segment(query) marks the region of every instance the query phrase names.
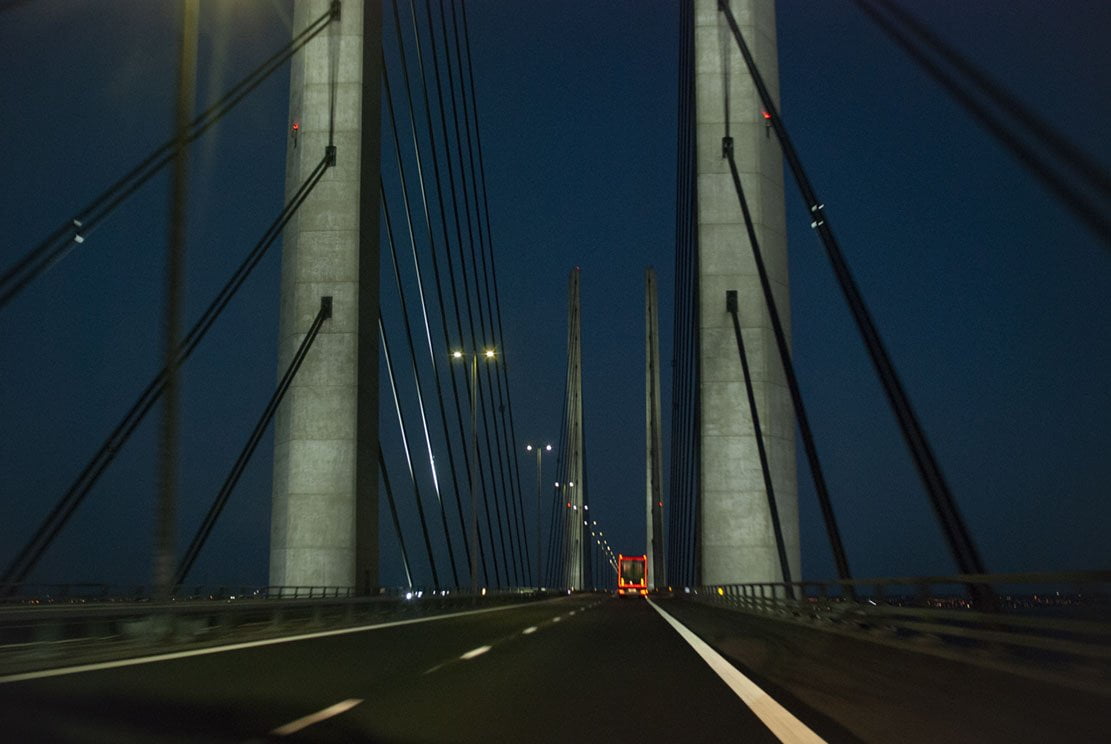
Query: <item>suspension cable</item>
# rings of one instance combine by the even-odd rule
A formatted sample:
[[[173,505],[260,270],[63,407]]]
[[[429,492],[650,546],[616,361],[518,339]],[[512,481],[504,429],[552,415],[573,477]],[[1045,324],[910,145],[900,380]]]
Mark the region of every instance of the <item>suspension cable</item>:
[[[776,343],[781,365],[784,371],[796,418],[834,558],[839,578],[846,581],[852,578],[829,492],[800,390],[786,335],[757,237],[753,220],[736,163],[732,139],[726,138],[723,142],[723,155],[728,162],[734,186],[742,212],[749,242]],[[846,584],[847,590],[854,593],[852,585]]]
[[[430,538],[419,485],[414,471],[407,430],[399,398],[396,380],[390,355],[388,340],[382,316],[380,311],[378,320],[379,330],[385,362],[398,420],[399,428],[409,473],[414,492],[414,501],[417,508],[431,572],[434,588],[441,588],[433,550]]]
[[[1045,158],[1027,144],[999,117],[993,113],[953,76],[929,58],[920,46],[867,0],[854,0],[855,4],[997,139],[1077,217],[1087,225],[1104,244],[1104,248],[1111,248],[1111,220],[1103,203],[1111,190],[1111,181],[1081,153],[1015,100],[912,17],[891,2],[881,3],[893,14],[959,71],[972,79],[981,92],[1031,130],[1033,134],[1104,196],[1092,201],[1084,191],[1067,182]]]
[[[292,360],[263,411],[255,427],[225,480],[216,498],[203,519],[173,577],[172,585],[175,589],[180,586],[188,575],[245,469],[317,336],[324,322],[332,317],[332,296],[321,297],[320,307],[305,337],[296,351]]]
[[[29,573],[122,447],[160,397],[165,387],[168,371],[164,367],[148,385],[38,528],[35,534],[19,553],[0,578],[0,584],[8,586],[7,592]],[[329,148],[325,155],[276,218],[181,342],[176,366],[180,367],[190,356],[270,247],[321,179],[329,166],[334,163],[334,150]]]
[[[390,482],[384,455],[379,444],[378,455],[378,462],[384,485],[391,517],[398,540],[406,577],[408,588],[413,589],[413,584],[410,563],[406,547]]]
[[[489,499],[483,499],[483,510],[487,524],[493,570],[492,575],[494,582],[500,584],[503,569],[508,580],[511,569],[507,563],[496,488],[493,476],[493,466],[490,453],[491,449],[489,438],[489,416],[484,403],[485,397],[479,389],[476,404],[481,406],[483,430],[486,434],[486,459],[487,467],[483,467],[483,460],[481,456],[476,464],[483,493],[487,493],[487,485],[495,491],[495,507],[499,528],[495,531],[490,515]],[[465,255],[462,250],[462,235],[451,154],[450,143],[445,135],[444,151],[447,157],[452,198],[452,207],[460,246],[459,263],[462,279],[467,321],[474,350],[478,350],[480,335],[475,331],[473,302],[469,286],[470,282]],[[461,342],[465,338],[462,325],[462,316],[458,302],[459,291],[455,277],[455,267],[448,254],[448,264],[453,290],[453,302],[456,309],[456,322]],[[449,54],[447,58],[448,86],[451,96],[453,112],[457,111],[455,101],[455,89]],[[444,130],[442,92],[440,86],[438,61],[434,66],[441,104],[441,129]],[[473,229],[469,210],[464,209],[469,239],[473,244]],[[466,178],[461,170],[460,178],[464,193],[463,205],[467,205],[466,190]],[[444,11],[441,5],[441,24],[446,44],[447,37]],[[460,142],[458,118],[454,116],[456,141]],[[500,542],[501,558],[497,549]],[[499,537],[495,543],[495,532]],[[453,374],[453,388],[456,381]],[[468,473],[471,466],[468,460]],[[431,235],[431,224],[428,231]]]
[[[718,7],[724,14],[792,172],[813,220],[811,226],[818,233],[896,417],[959,569],[963,574],[982,574],[986,571],[922,428],[905,392],[833,233],[824,209],[808,179],[771,96],[727,3],[719,0]],[[988,607],[993,603],[988,587],[984,587],[973,592],[981,606]]]
[[[435,140],[427,81],[415,10],[410,0],[410,6],[413,28],[414,43],[417,55],[417,61],[424,98],[426,119],[433,156],[433,163],[437,202],[441,208],[441,225],[445,256],[449,256],[450,244],[447,221],[443,206],[443,190],[439,159],[436,155]],[[448,443],[449,462],[453,484],[456,494],[456,505],[466,558],[469,566],[470,560],[470,549],[456,473],[456,467],[443,396],[442,384],[431,339],[429,334],[428,350],[432,360],[436,387],[443,429]],[[432,238],[431,226],[429,222],[430,250],[444,345],[447,350],[452,348],[449,333],[440,267],[435,242]],[[462,415],[455,375],[449,373],[452,385],[461,442],[465,440],[462,424]],[[410,121],[414,149],[417,153],[418,173],[421,177],[422,197],[424,193],[424,182],[414,123],[411,116]],[[402,60],[404,60],[404,44],[398,27],[398,39]],[[414,110],[412,103],[408,78],[406,78],[406,91],[409,96],[410,113]],[[435,54],[435,35],[431,28],[433,54]],[[439,71],[436,67],[437,83]],[[468,477],[470,465],[467,461]],[[416,261],[414,243],[414,262]],[[398,11],[395,6],[395,18]],[[426,319],[426,331],[428,326]]]
[[[478,232],[478,245],[482,245],[483,238],[482,227],[478,212],[476,171],[471,142],[469,111],[457,14],[453,7],[452,18],[456,63],[459,73],[459,103],[456,102],[450,54],[447,54],[449,82],[452,88],[451,96],[458,149],[465,214],[468,227],[468,240],[470,263],[473,272],[475,305],[478,317],[478,332],[476,332],[470,304],[471,294],[469,289],[465,255],[461,253],[460,260],[468,302],[468,313],[471,322],[472,338],[477,340],[481,337],[485,346],[490,347],[490,339],[487,335],[487,323],[482,300],[482,286],[479,265],[475,248],[475,232]],[[490,475],[490,483],[495,495],[494,502],[500,526],[502,522],[498,498],[498,482],[495,473],[490,435],[492,428],[496,428],[497,418],[493,411],[493,399],[491,395],[489,410],[484,396],[480,395],[487,448],[487,465]],[[500,531],[500,543],[507,576],[510,570],[508,563],[504,532]],[[490,370],[488,366],[485,370],[487,385],[493,391]],[[459,122],[461,110],[465,135],[460,132]],[[465,160],[463,146],[465,142],[470,157]],[[474,188],[468,188],[467,167],[469,161],[470,184]],[[505,493],[504,482],[502,478],[501,493]],[[474,221],[470,212],[474,204]],[[493,426],[489,419],[494,418]]]
[[[387,240],[389,247],[396,288],[402,309],[401,313],[406,334],[407,346],[414,376],[415,388],[423,433],[429,458],[429,464],[434,490],[440,511],[442,525],[451,567],[453,581],[456,588],[460,586],[458,572],[446,512],[439,488],[428,423],[425,411],[425,403],[422,390],[423,385],[417,362],[411,325],[406,309],[408,305],[405,291],[401,278],[393,231],[393,227],[387,200],[382,198],[381,205],[385,223]],[[385,185],[380,181],[380,188],[385,194]],[[414,256],[416,252],[414,243]]]
[[[469,84],[471,95],[477,157],[486,228],[486,242],[489,255],[489,270],[493,289],[494,317],[497,321],[497,336],[505,340],[496,265],[493,252],[492,232],[481,135],[478,117],[478,107],[471,52],[469,28],[466,9],[466,1],[462,0],[460,7],[462,16]],[[515,448],[517,440],[509,381],[509,366],[507,358],[498,368],[499,376],[498,392],[503,431],[507,432],[510,447]],[[515,472],[515,480],[518,518],[520,522],[520,530],[522,550],[527,554],[527,531],[524,525],[524,512],[521,483],[520,464],[515,458],[510,458],[510,470]],[[508,429],[504,418],[508,411]]]
[[[0,279],[0,310],[32,282],[64,258],[75,247],[83,244],[91,232],[110,214],[172,161],[175,156],[176,138],[171,138],[164,143],[72,217],[68,219],[6,271]],[[216,102],[190,122],[185,141],[190,144],[201,136],[327,26],[338,16],[340,3],[336,0],[327,12],[312,22],[286,45],[230,89]]]
[[[785,545],[779,511],[768,461],[750,369],[739,318],[737,290],[729,290],[726,297],[727,311],[731,316],[736,343],[741,363],[750,415],[753,427],[765,490],[782,576],[789,599],[794,599],[790,567]]]

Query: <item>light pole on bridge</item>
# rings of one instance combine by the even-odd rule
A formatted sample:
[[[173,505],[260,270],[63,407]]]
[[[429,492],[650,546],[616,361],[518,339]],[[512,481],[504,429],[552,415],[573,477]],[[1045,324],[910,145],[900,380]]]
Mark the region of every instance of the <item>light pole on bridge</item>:
[[[479,353],[469,353],[471,360],[470,397],[471,411],[471,444],[470,453],[471,457],[470,478],[471,503],[470,524],[470,582],[472,595],[478,595],[478,550],[480,549],[478,535],[478,515],[477,477],[478,461],[477,424],[477,385],[478,381],[477,368]],[[481,354],[487,361],[494,361],[497,355],[493,349],[485,349]],[[452,353],[453,359],[462,360],[468,355],[459,349]]]
[[[535,451],[536,457],[536,525],[535,534],[536,556],[536,569],[535,578],[537,589],[541,586],[541,549],[540,545],[541,533],[541,492],[542,456],[544,451],[551,452],[553,448],[551,444],[547,444],[543,447],[526,444],[526,451],[530,452]]]

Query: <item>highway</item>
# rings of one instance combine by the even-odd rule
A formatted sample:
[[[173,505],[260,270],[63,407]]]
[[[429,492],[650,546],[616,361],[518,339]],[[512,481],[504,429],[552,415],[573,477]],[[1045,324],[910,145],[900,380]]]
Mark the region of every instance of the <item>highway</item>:
[[[728,738],[748,742],[779,741],[673,628],[645,600],[618,600],[601,595],[578,596],[434,620],[120,667],[0,684],[0,714],[6,741],[118,742],[131,741],[243,742],[277,740],[325,742],[356,741],[390,742],[547,741],[713,742]]]
[[[1070,689],[970,664],[675,599],[619,599],[597,593],[573,596],[280,639],[169,654],[176,657],[28,679],[0,678],[0,741],[9,742],[636,742],[939,742],[1102,742],[1111,728],[1110,694]]]

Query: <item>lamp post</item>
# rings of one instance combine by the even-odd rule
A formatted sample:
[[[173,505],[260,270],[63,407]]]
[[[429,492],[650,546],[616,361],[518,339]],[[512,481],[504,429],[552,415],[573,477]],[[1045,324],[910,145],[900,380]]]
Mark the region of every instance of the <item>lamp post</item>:
[[[478,353],[471,353],[470,401],[471,405],[471,456],[470,479],[471,503],[470,526],[470,566],[471,592],[473,596],[478,596],[478,552],[480,548],[478,536],[478,513],[477,478],[478,465],[477,422],[477,369]],[[486,349],[483,353],[484,358],[493,361],[496,356],[494,349]],[[464,352],[457,350],[452,353],[453,359],[462,360],[467,356]]]
[[[549,444],[543,447],[526,444],[526,451],[530,452],[535,451],[536,455],[536,525],[535,534],[536,556],[536,571],[535,575],[536,587],[540,589],[541,577],[541,548],[540,544],[541,534],[541,488],[542,456],[544,451],[551,452],[553,447]]]

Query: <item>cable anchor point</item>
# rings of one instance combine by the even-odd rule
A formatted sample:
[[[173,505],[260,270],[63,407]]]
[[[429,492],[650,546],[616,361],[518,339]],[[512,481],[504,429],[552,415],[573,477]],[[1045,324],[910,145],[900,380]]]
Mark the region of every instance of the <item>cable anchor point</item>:
[[[814,229],[825,224],[825,220],[820,216],[819,212],[824,209],[824,204],[811,205],[810,209],[811,213],[815,215],[815,219],[811,222],[810,227]]]

